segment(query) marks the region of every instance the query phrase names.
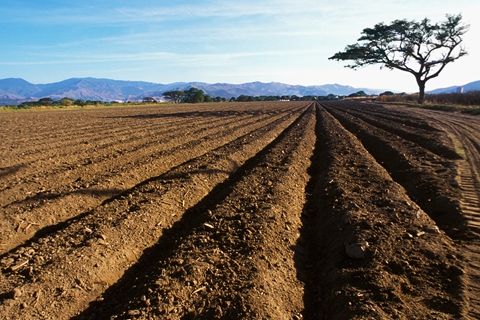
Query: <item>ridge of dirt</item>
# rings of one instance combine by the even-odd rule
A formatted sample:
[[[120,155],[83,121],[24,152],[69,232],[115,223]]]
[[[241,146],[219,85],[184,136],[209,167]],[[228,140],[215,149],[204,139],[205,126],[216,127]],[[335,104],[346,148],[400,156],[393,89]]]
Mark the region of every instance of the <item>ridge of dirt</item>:
[[[51,233],[46,234],[26,246],[18,248],[2,258],[2,276],[0,280],[0,287],[5,294],[0,305],[0,314],[13,316],[21,312],[25,319],[58,315],[67,318],[80,310],[118,279],[129,266],[135,262],[143,250],[153,244],[161,235],[164,229],[169,227],[180,218],[185,210],[196,203],[216,185],[227,178],[242,163],[275,138],[278,133],[291,123],[294,119],[287,119],[247,134],[196,159],[187,162],[158,177],[153,178],[118,198],[101,206],[79,220]],[[15,292],[21,292],[21,297],[16,297]]]
[[[465,218],[461,213],[459,199],[460,193],[456,179],[455,164],[451,161],[438,156],[409,141],[371,125],[358,118],[352,116],[341,109],[348,108],[348,104],[338,104],[334,106],[326,105],[327,110],[339,120],[345,128],[357,136],[365,147],[377,160],[383,166],[387,169],[392,177],[405,188],[410,197],[426,212],[434,219],[438,226],[450,236],[457,239],[469,236]]]
[[[431,125],[446,132],[451,140],[454,148],[462,155],[462,159],[457,161],[457,177],[461,192],[460,208],[467,220],[467,227],[471,232],[472,238],[466,241],[460,241],[459,245],[464,253],[466,263],[464,292],[467,303],[464,313],[464,318],[476,319],[480,319],[480,201],[480,130],[480,119],[473,117],[462,115],[445,114],[440,112],[421,110],[411,110],[416,113],[430,120]]]
[[[250,131],[257,130],[273,121],[290,117],[295,110],[284,115],[273,116],[266,120],[259,119],[246,122],[241,121],[230,128],[208,134],[208,138],[200,136],[198,140],[183,143],[174,142],[174,144],[167,142],[156,158],[147,157],[140,154],[140,158],[145,158],[145,163],[133,162],[124,167],[119,164],[111,170],[100,176],[94,174],[81,175],[82,181],[75,181],[70,185],[63,181],[64,185],[58,190],[51,190],[43,196],[34,197],[32,204],[18,204],[2,210],[0,226],[5,232],[0,236],[2,247],[2,252],[33,236],[36,231],[46,226],[60,222],[80,214],[81,210],[86,211],[93,208],[107,199],[133,186],[146,178],[158,175],[188,158],[199,156],[208,150],[220,146],[225,138],[232,140]],[[111,192],[102,193],[88,190],[111,190]],[[122,188],[117,190],[111,188],[117,186],[122,184]],[[52,197],[48,194],[64,195],[57,197]],[[85,167],[82,171],[89,171]],[[159,158],[160,154],[165,156]]]
[[[320,104],[307,102],[228,103],[192,105],[170,105],[66,111],[8,113],[0,114],[0,189],[0,241],[0,319],[16,319],[260,319],[478,319],[480,313],[480,118],[413,109],[343,101],[331,101]],[[451,158],[450,150],[461,156]]]
[[[36,150],[26,146],[35,157],[28,157],[17,145],[17,150],[20,149],[23,168],[12,179],[18,180],[26,176],[32,180],[38,175],[38,170],[41,173],[55,173],[59,170],[69,170],[70,166],[80,164],[87,165],[93,163],[97,163],[101,160],[108,159],[108,157],[117,158],[132,152],[137,152],[145,148],[159,144],[160,135],[167,133],[164,137],[167,142],[176,135],[180,136],[186,134],[192,133],[191,129],[195,127],[195,132],[200,133],[217,123],[222,123],[223,119],[209,119],[200,121],[193,121],[189,123],[182,123],[169,126],[158,125],[153,128],[144,123],[144,127],[133,129],[129,132],[119,134],[111,131],[106,131],[102,136],[102,132],[93,132],[92,135],[96,136],[96,139],[81,140],[80,142],[76,142],[68,141],[63,145],[57,148],[47,142],[43,148]],[[4,180],[0,191],[4,191],[6,186],[12,186],[11,181]],[[232,124],[239,119],[232,119]],[[15,153],[10,156],[15,159]],[[78,150],[80,144],[82,150]],[[63,161],[57,162],[59,158]],[[107,143],[100,143],[105,140]],[[61,152],[57,151],[61,148]]]
[[[363,113],[375,116],[393,122],[401,124],[410,127],[423,129],[432,132],[436,132],[440,133],[442,130],[435,127],[430,124],[422,117],[418,117],[414,115],[409,112],[411,110],[396,110],[377,103],[362,103],[362,108],[361,109]]]
[[[63,154],[56,156],[63,159],[60,165],[51,166],[42,163],[31,166],[25,163],[21,164],[31,170],[22,170],[27,177],[17,174],[14,177],[22,183],[12,184],[8,185],[9,180],[5,181],[9,188],[0,190],[3,194],[7,193],[18,194],[18,188],[25,188],[26,191],[35,192],[27,187],[30,185],[42,190],[48,188],[50,185],[44,185],[38,186],[38,181],[42,175],[55,176],[55,178],[64,178],[74,179],[78,176],[82,177],[86,174],[93,174],[104,171],[110,167],[112,162],[118,163],[116,165],[127,164],[132,161],[132,156],[137,161],[140,154],[140,159],[159,156],[164,152],[168,152],[169,147],[180,146],[207,138],[213,134],[217,134],[220,130],[213,119],[203,125],[197,121],[181,126],[175,130],[169,129],[156,132],[151,132],[146,141],[140,139],[140,143],[130,146],[125,141],[121,141],[121,145],[114,145],[103,153],[99,147],[95,146],[95,155],[88,155],[84,158],[78,158],[83,152]],[[246,124],[251,124],[259,120],[272,118],[270,116],[258,117],[260,118],[243,117],[235,119],[226,120],[224,125],[237,124],[229,129],[231,131],[242,126],[242,121]],[[211,133],[212,129],[217,130],[217,133]],[[2,201],[4,206],[10,204]],[[4,195],[2,200],[8,197]],[[49,159],[55,161],[51,156]],[[158,139],[163,139],[163,143]]]
[[[458,317],[462,309],[459,286],[461,282],[456,250],[453,243],[445,234],[436,232],[435,223],[406,195],[405,190],[392,179],[382,166],[378,164],[357,139],[324,109],[320,107],[318,115],[319,156],[320,166],[312,198],[314,202],[304,214],[305,238],[301,244],[306,250],[306,262],[310,267],[304,270],[306,300],[305,319],[449,319]],[[346,248],[356,244],[365,246],[364,258],[355,259],[346,254]]]
[[[297,281],[291,246],[296,242],[304,197],[303,190],[307,180],[306,169],[314,141],[313,127],[314,123],[313,107],[269,145],[244,165],[219,188],[214,190],[198,205],[189,210],[181,221],[152,248],[149,255],[145,255],[140,263],[130,271],[130,276],[124,279],[103,296],[104,300],[92,305],[79,319],[102,318],[154,318],[183,319],[206,318],[249,319],[258,318],[291,319],[302,311],[302,285]],[[122,295],[124,291],[131,292],[129,296]]]
[[[362,109],[365,105],[349,105],[349,109],[343,109],[350,114],[374,126],[416,143],[426,149],[442,157],[454,160],[461,158],[454,150],[454,149],[443,143],[445,133],[441,131],[426,130],[419,128],[411,129],[405,126],[400,125],[395,121],[384,121],[384,119],[378,119],[376,113],[372,112],[366,114]],[[417,122],[421,122],[420,118]]]

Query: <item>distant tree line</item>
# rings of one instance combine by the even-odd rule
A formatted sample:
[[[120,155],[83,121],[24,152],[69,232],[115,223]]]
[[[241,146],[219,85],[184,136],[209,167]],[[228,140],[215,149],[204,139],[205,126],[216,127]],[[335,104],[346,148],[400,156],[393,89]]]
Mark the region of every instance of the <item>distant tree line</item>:
[[[262,101],[314,101],[337,100],[346,97],[330,94],[325,96],[317,95],[308,95],[304,96],[290,95],[277,95],[259,96],[241,95],[237,97],[226,98],[218,96],[216,97],[212,97],[201,90],[196,88],[191,88],[187,90],[175,90],[164,92],[162,95],[172,102],[179,103],[200,103],[223,102],[239,102]],[[73,99],[67,97],[56,100],[50,97],[46,97],[35,101],[31,101],[23,102],[15,108],[26,108],[44,106],[56,106],[60,107],[65,106],[110,105],[120,103],[116,101],[107,102],[109,101]],[[151,97],[144,97],[141,102],[144,103],[155,103],[158,101]],[[348,96],[351,97],[357,97],[368,96],[365,92],[359,91]],[[127,103],[139,103],[137,102],[124,102]]]
[[[163,92],[163,96],[175,103],[196,103],[211,102],[215,102],[226,101],[226,98],[216,97],[212,97],[207,94],[203,91],[199,89],[195,88],[191,88],[187,90],[174,90]]]
[[[336,95],[330,94],[326,96],[309,95],[303,96],[292,95],[272,96],[257,96],[241,95],[237,97],[232,97],[229,101],[245,102],[252,101],[315,101],[336,100],[340,98],[340,97]]]
[[[62,98],[58,100],[55,100],[51,98],[47,97],[48,98],[42,98],[36,101],[29,101],[21,103],[18,107],[21,108],[25,108],[39,106],[72,106],[99,105],[108,105],[114,102],[109,102],[93,100],[84,100],[80,99]]]
[[[163,96],[175,103],[190,103],[213,102],[223,102],[227,101],[234,102],[266,101],[311,101],[334,100],[341,98],[339,96],[331,94],[324,96],[309,95],[305,96],[288,95],[266,96],[258,96],[242,95],[228,99],[221,97],[212,97],[204,93],[201,89],[191,88],[185,91],[179,90],[175,90],[164,92]]]

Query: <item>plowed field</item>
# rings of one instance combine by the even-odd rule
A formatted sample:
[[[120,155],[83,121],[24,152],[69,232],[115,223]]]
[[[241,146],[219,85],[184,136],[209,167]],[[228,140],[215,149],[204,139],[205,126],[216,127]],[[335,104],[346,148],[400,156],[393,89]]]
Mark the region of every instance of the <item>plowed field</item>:
[[[480,319],[480,117],[468,116],[344,101],[324,103],[294,102],[129,107],[109,109],[0,113],[0,319],[390,319]]]

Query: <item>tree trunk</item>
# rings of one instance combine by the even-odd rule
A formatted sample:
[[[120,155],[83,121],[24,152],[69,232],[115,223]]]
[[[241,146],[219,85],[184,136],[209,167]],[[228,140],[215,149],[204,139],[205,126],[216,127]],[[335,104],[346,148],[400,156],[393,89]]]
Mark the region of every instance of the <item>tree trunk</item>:
[[[425,82],[421,81],[418,81],[419,90],[418,101],[419,104],[423,104],[425,95]]]

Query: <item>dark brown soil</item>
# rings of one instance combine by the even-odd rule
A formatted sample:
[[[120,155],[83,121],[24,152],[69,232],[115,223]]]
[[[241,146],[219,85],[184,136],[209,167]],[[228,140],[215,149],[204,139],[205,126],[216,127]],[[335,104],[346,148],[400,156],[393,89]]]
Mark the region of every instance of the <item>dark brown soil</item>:
[[[45,319],[373,319],[479,319],[480,274],[479,249],[480,212],[479,195],[479,118],[351,102],[319,104],[300,102],[157,106],[92,110],[1,113],[0,176],[0,318]]]

